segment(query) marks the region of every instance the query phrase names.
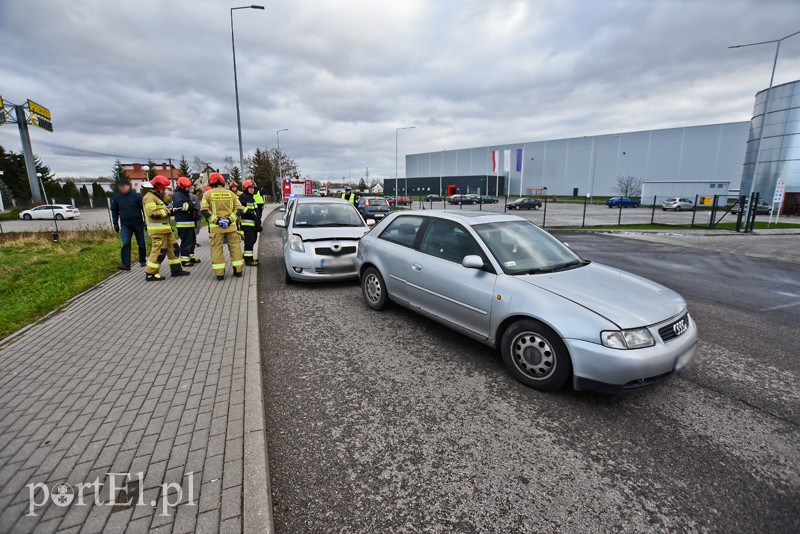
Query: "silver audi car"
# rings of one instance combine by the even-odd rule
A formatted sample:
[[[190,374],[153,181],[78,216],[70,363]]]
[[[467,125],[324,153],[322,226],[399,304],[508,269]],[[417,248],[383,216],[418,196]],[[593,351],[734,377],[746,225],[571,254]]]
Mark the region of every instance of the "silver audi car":
[[[285,279],[288,284],[294,281],[331,281],[358,277],[355,262],[359,241],[375,222],[372,218],[365,221],[351,203],[343,199],[315,197],[301,197],[290,200],[281,218],[275,220],[275,226],[284,229],[283,236],[285,271]]]
[[[583,259],[562,242],[529,221],[517,216],[484,212],[424,210],[391,214],[361,239],[356,262],[364,300],[371,309],[383,310],[391,300],[500,350],[506,368],[513,377],[532,388],[548,391],[557,390],[571,379],[573,387],[615,393],[639,389],[667,379],[694,360],[698,332],[683,298],[672,290],[638,276]]]

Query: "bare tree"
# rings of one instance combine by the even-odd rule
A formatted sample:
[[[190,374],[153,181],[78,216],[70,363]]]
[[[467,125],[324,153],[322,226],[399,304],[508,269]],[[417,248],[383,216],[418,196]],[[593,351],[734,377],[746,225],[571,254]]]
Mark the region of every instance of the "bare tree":
[[[206,162],[198,156],[195,155],[193,159],[191,167],[193,172],[197,173],[201,173],[205,170],[207,166],[207,162]]]
[[[641,195],[642,187],[642,179],[633,175],[621,175],[617,177],[615,188],[615,192],[624,197],[638,197]]]

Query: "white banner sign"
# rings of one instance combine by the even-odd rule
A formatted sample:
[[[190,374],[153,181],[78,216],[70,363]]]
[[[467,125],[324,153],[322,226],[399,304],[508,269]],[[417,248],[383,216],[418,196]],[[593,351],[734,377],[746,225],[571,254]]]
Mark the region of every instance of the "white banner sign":
[[[782,204],[783,202],[785,190],[785,181],[783,178],[779,178],[777,182],[773,199],[773,204]]]

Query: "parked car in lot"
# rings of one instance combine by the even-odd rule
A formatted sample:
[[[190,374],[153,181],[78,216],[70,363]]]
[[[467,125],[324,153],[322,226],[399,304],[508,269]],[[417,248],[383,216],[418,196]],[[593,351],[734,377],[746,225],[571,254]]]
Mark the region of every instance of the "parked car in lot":
[[[62,204],[49,204],[35,207],[31,209],[22,211],[19,216],[20,219],[28,220],[39,219],[47,219],[51,220],[55,218],[56,220],[75,219],[80,217],[80,213],[78,208],[72,205]]]
[[[496,198],[489,195],[481,195],[477,198],[479,198],[479,202],[485,204],[495,204],[499,203],[499,199]]]
[[[693,361],[698,333],[683,298],[672,290],[638,276],[583,259],[563,243],[529,221],[514,215],[467,211],[434,212],[421,210],[389,215],[361,240],[356,261],[364,302],[373,310],[383,310],[391,300],[499,350],[508,373],[521,382],[539,390],[554,391],[571,380],[574,388],[616,392],[635,390],[664,380]]]
[[[388,197],[392,200],[387,200],[391,206],[399,205],[397,206],[409,205],[413,204],[413,200],[409,197],[405,196],[401,196],[399,197]]]
[[[640,204],[640,201],[633,199],[629,197],[625,197],[615,196],[617,197],[612,197],[607,200],[606,203],[609,208],[617,207],[620,208],[626,208],[630,207],[634,208],[638,208]]]
[[[434,194],[430,194],[425,197],[425,201],[432,202],[440,202],[444,199],[439,195]]]
[[[473,199],[469,195],[463,194],[455,194],[448,197],[447,202],[452,205],[465,204],[471,205],[473,203]]]
[[[671,210],[675,211],[690,210],[694,209],[694,202],[690,199],[683,197],[670,197],[662,203],[662,210],[664,211]]]
[[[356,277],[357,271],[354,263],[360,239],[369,231],[369,227],[376,222],[372,219],[364,220],[354,206],[344,199],[318,197],[298,197],[287,203],[283,218],[275,219],[275,226],[284,229],[283,238],[285,273],[285,282],[290,283],[296,280],[305,281],[339,280]]]
[[[391,212],[388,202],[383,197],[363,197],[358,201],[357,208],[365,220],[370,219],[378,220],[382,219]]]
[[[756,205],[755,212],[756,210],[756,215],[768,215],[772,212],[772,207],[767,201],[760,200]],[[739,202],[738,199],[731,209],[731,213],[738,214],[740,210]],[[747,208],[749,204],[749,200],[746,199],[744,202],[744,208],[746,214]]]
[[[537,199],[533,198],[520,198],[506,205],[508,210],[535,209],[542,207],[542,202]]]

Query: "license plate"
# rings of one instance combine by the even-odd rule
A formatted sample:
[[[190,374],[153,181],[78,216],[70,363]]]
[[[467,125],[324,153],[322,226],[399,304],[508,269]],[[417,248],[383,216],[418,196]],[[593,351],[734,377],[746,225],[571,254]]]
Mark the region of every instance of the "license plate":
[[[353,265],[353,259],[349,258],[335,258],[331,259],[321,259],[321,267],[334,268],[348,267]]]

